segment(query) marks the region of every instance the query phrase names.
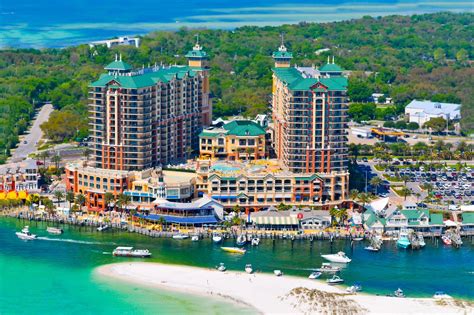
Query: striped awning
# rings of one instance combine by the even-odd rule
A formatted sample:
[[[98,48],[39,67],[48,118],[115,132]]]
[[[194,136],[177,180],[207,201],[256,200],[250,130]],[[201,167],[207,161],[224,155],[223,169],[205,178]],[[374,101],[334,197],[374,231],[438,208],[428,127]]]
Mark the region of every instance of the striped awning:
[[[296,217],[284,216],[272,217],[268,216],[265,216],[261,217],[257,217],[251,218],[252,222],[256,223],[258,225],[298,225],[298,220]]]

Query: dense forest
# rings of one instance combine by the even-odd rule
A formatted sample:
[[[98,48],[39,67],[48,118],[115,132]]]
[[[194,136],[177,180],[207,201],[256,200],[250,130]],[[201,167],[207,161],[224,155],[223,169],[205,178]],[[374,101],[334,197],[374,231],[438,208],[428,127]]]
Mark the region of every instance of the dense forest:
[[[355,20],[320,24],[304,23],[274,27],[243,27],[232,30],[192,30],[184,29],[174,32],[153,32],[143,37],[141,46],[137,48],[125,46],[109,49],[102,47],[90,49],[88,45],[58,49],[8,49],[0,52],[0,155],[8,153],[8,149],[16,145],[19,136],[26,128],[29,120],[34,114],[34,107],[45,101],[51,101],[60,112],[54,115],[46,125],[49,135],[57,141],[64,141],[79,136],[87,136],[87,84],[97,78],[116,53],[121,53],[124,60],[137,67],[162,62],[166,64],[185,63],[184,54],[193,47],[196,33],[200,33],[200,41],[211,58],[211,89],[214,106],[214,117],[241,114],[251,116],[268,110],[271,87],[272,52],[280,45],[280,33],[284,34],[285,44],[294,54],[293,64],[322,66],[329,56],[335,56],[336,63],[351,71],[349,94],[353,102],[366,103],[373,92],[381,92],[394,99],[395,106],[390,111],[401,112],[406,104],[413,98],[455,102],[462,102],[462,127],[465,134],[474,130],[474,101],[473,97],[474,71],[470,63],[473,55],[474,14],[437,13],[433,14],[407,16],[367,17]]]

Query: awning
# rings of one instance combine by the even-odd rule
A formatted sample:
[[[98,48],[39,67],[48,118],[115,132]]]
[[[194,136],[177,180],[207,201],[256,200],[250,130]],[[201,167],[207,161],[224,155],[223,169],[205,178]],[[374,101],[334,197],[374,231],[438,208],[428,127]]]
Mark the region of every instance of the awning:
[[[263,216],[261,217],[257,217],[251,218],[252,221],[258,225],[298,225],[298,219],[295,217],[286,216],[276,217],[267,216]]]

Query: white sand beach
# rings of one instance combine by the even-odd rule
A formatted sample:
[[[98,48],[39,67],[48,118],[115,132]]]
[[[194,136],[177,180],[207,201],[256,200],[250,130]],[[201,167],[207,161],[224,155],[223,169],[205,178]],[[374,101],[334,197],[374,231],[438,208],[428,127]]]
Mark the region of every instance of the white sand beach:
[[[206,295],[226,299],[234,303],[240,303],[254,308],[259,312],[265,314],[399,314],[474,314],[474,307],[470,303],[452,300],[443,300],[387,297],[362,294],[352,295],[346,294],[343,288],[329,286],[322,282],[303,278],[288,276],[277,277],[273,275],[259,273],[250,275],[243,272],[230,271],[222,272],[212,269],[154,263],[133,262],[112,264],[99,267],[96,271],[99,276],[109,277],[141,285],[193,294]]]

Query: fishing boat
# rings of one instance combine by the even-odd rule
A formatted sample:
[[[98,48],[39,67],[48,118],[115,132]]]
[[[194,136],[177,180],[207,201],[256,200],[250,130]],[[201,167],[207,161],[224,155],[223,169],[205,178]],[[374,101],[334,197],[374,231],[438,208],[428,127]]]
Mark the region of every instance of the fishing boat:
[[[250,274],[253,273],[253,269],[251,264],[246,264],[245,269],[244,269],[246,273]]]
[[[340,284],[344,282],[344,280],[339,277],[340,276],[335,275],[331,278],[326,280],[326,281],[329,285],[333,285]]]
[[[452,243],[451,238],[449,236],[445,235],[443,235],[442,238],[443,243],[446,245],[451,245]]]
[[[212,240],[214,243],[218,243],[222,241],[222,235],[218,233],[213,233]]]
[[[319,278],[322,274],[322,272],[312,272],[309,276],[308,278],[311,279],[315,279]]]
[[[37,238],[38,237],[34,234],[30,233],[29,228],[29,226],[25,226],[21,231],[22,232],[16,232],[17,237],[24,240],[33,240]]]
[[[129,257],[146,258],[151,257],[151,252],[147,249],[133,249],[133,247],[118,247],[112,252],[113,256],[125,257]]]
[[[180,234],[176,234],[171,237],[174,239],[180,240],[189,238],[189,236],[185,234],[179,233]]]
[[[242,234],[237,237],[236,243],[238,246],[242,246],[246,244],[247,240],[246,236]]]
[[[51,234],[59,235],[63,233],[63,230],[61,228],[51,227],[47,227],[47,232]]]
[[[395,290],[393,295],[396,297],[402,298],[405,297],[403,290],[402,291],[399,287],[396,291]]]
[[[401,230],[400,233],[399,237],[397,241],[397,246],[398,246],[405,249],[409,247],[411,244],[408,237],[408,232],[405,230]]]
[[[320,268],[316,269],[316,271],[328,273],[333,273],[338,272],[342,269],[340,267],[334,266],[333,266],[329,263],[322,263],[322,266]]]
[[[107,225],[102,225],[98,227],[97,226],[97,231],[101,232],[106,230],[110,227]]]
[[[258,246],[260,242],[260,239],[258,237],[254,237],[253,239],[252,237],[251,244],[253,246]]]
[[[336,254],[330,254],[322,255],[320,256],[329,261],[339,263],[350,263],[351,261],[351,259],[347,257],[345,253],[341,251]]]
[[[222,272],[226,271],[226,267],[225,267],[224,263],[220,263],[219,266],[216,267],[217,270],[221,272]]]
[[[437,291],[433,296],[434,299],[449,299],[453,298],[451,296],[447,294],[442,291]]]
[[[247,252],[245,251],[247,250],[236,247],[221,247],[221,249],[227,252],[240,254],[244,254]]]
[[[359,284],[355,284],[351,286],[346,289],[346,292],[350,293],[354,293],[362,291],[362,286]]]
[[[363,248],[365,249],[365,250],[374,252],[378,252],[380,249],[379,247],[375,247],[371,245]]]
[[[278,276],[278,277],[283,275],[282,271],[280,270],[274,270],[274,275]]]

